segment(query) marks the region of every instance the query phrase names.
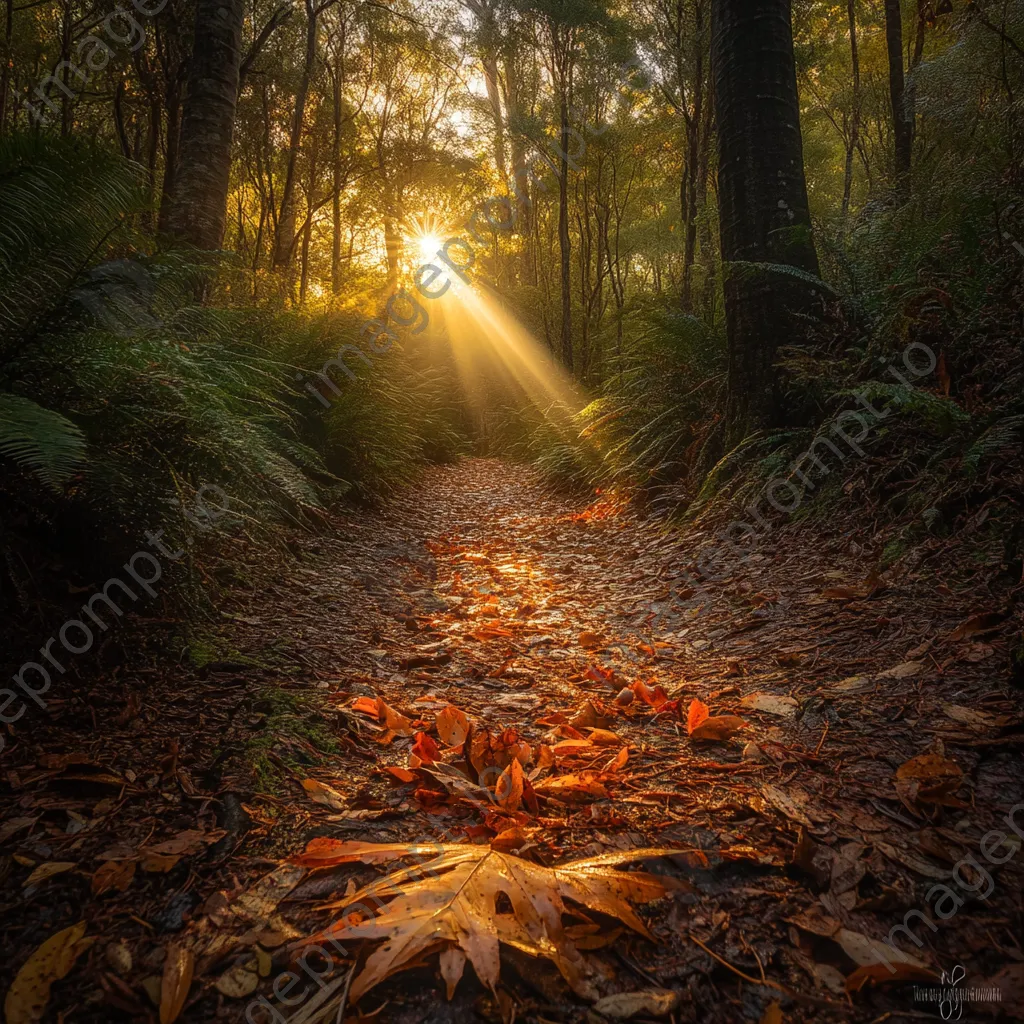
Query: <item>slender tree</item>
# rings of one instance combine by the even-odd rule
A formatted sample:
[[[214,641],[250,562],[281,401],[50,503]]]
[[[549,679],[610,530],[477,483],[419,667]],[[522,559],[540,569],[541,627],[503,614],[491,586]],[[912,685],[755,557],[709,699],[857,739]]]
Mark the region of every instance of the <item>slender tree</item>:
[[[210,250],[220,248],[226,224],[226,205],[231,168],[231,148],[238,92],[243,6],[242,0],[197,0],[193,51],[189,68],[178,156],[178,165],[168,208],[167,225],[170,234],[199,248]]]
[[[784,420],[785,410],[774,364],[778,346],[792,337],[791,311],[808,306],[808,288],[798,275],[787,274],[778,265],[817,275],[818,265],[811,229],[804,169],[789,0],[717,0],[713,7],[712,37],[715,95],[719,142],[719,187],[721,250],[724,263],[729,375],[728,438],[736,441],[752,430],[774,426]]]
[[[900,0],[885,0],[885,22],[889,75],[889,87],[895,145],[895,174],[898,187],[903,191],[908,185],[911,164],[913,133],[913,115],[908,107],[903,57],[903,30],[901,5]]]

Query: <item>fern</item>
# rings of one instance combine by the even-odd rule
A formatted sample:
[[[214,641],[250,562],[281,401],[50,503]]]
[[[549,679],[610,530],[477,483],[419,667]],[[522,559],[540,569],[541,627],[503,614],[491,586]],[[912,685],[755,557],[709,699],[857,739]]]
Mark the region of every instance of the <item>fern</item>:
[[[41,406],[29,399],[0,392],[0,453],[33,472],[42,483],[53,491],[59,493],[66,482],[85,462],[87,445],[85,437],[80,429],[63,415]]]

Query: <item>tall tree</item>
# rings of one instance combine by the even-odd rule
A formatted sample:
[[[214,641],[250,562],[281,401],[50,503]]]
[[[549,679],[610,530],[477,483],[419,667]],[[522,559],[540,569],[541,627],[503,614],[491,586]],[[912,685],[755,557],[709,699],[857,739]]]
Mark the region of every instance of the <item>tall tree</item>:
[[[911,165],[913,134],[913,115],[908,106],[903,57],[903,30],[901,4],[900,0],[885,0],[885,24],[889,74],[889,87],[895,145],[895,175],[898,187],[903,191],[908,185]]]
[[[791,311],[808,305],[808,289],[800,278],[764,264],[785,265],[817,276],[818,263],[811,230],[804,168],[792,33],[790,0],[717,0],[713,7],[712,37],[715,96],[719,142],[719,187],[721,250],[724,264],[729,376],[728,433],[730,440],[738,440],[750,431],[780,424],[786,415],[775,366],[776,347],[792,332]]]
[[[187,81],[187,91],[181,128],[177,170],[170,198],[166,223],[170,234],[201,249],[212,250],[221,247],[226,223],[226,205],[231,169],[231,148],[238,92],[243,16],[243,0],[197,0],[193,48]]]

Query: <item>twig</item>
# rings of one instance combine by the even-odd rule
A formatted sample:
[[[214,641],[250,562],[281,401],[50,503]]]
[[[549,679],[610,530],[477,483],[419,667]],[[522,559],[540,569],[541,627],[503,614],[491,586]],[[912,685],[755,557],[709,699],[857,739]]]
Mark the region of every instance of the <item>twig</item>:
[[[716,954],[692,934],[688,932],[688,937],[705,952],[724,967],[744,980],[754,985],[772,988],[799,1002],[844,1013],[852,1013],[854,1007],[802,994],[770,979],[760,980],[744,973]]]
[[[814,751],[814,755],[816,758],[821,749],[829,730],[830,724],[829,720],[826,718],[824,729],[821,737]]]
[[[348,996],[356,965],[354,960],[347,976],[335,1019],[335,1024],[342,1024],[344,1012],[346,1008]]]

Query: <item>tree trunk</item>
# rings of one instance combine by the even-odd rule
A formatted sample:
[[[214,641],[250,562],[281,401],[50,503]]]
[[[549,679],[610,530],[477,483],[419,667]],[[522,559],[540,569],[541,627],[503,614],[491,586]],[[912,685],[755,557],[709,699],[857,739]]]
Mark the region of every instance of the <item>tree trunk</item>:
[[[749,266],[754,263],[785,265],[818,275],[818,264],[811,229],[804,169],[792,32],[790,0],[717,0],[713,7],[713,70],[719,145],[719,190],[721,247],[724,273],[728,350],[728,383],[727,432],[729,441],[736,442],[752,431],[781,425],[787,416],[775,366],[776,349],[781,340],[799,337],[799,326],[790,319],[791,312],[807,312],[811,304],[808,286],[777,271]]]
[[[200,249],[215,250],[222,244],[226,220],[226,204],[230,178],[232,137],[237,100],[243,12],[242,0],[197,0],[193,53],[189,68],[177,168],[168,207],[167,222],[169,234]]]
[[[903,38],[902,17],[900,0],[885,0],[885,20],[889,73],[890,98],[895,144],[895,177],[898,190],[904,191],[908,188],[911,165],[913,126],[913,117],[907,106],[903,57]]]
[[[306,0],[307,22],[305,60],[296,95],[290,134],[287,166],[275,241],[274,267],[289,266],[294,255],[296,214],[295,202],[297,182],[297,160],[301,142],[305,108],[312,71],[316,58],[317,28],[319,10],[313,0]]]
[[[2,55],[2,70],[0,70],[0,138],[5,134],[8,97],[10,90],[11,75],[13,67],[12,39],[13,35],[13,21],[14,5],[13,0],[6,0],[5,7],[5,20],[4,47]]]
[[[856,7],[856,0],[848,0],[848,20],[850,37],[853,93],[851,117],[845,157],[844,184],[841,218],[844,231],[847,223],[851,200],[854,158],[858,144],[860,119],[861,97],[859,54],[857,38]]]
[[[561,271],[561,352],[563,364],[571,373],[573,369],[573,349],[571,303],[571,246],[569,232],[568,189],[568,170],[569,124],[567,86],[563,80],[560,98],[560,141],[562,153],[560,160],[559,191],[558,235]]]
[[[342,283],[342,253],[341,193],[345,183],[345,171],[343,159],[342,134],[344,125],[345,55],[347,22],[342,16],[337,32],[335,61],[332,78],[333,122],[332,170],[332,251],[331,270],[332,296],[340,295]]]

